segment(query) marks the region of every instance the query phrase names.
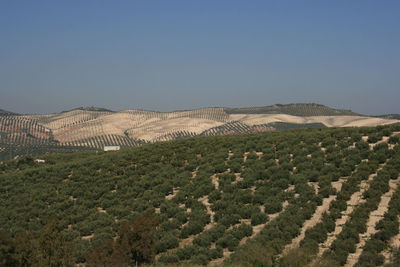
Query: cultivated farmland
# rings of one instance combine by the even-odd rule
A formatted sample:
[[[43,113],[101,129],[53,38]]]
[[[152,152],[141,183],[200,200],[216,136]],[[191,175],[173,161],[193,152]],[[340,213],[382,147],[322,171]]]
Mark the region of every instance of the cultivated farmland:
[[[125,110],[117,112],[99,108],[82,108],[55,114],[37,115],[19,115],[4,111],[0,111],[0,146],[4,148],[0,153],[0,160],[12,158],[23,155],[33,155],[47,152],[89,149],[101,149],[107,145],[118,145],[122,147],[136,146],[142,144],[198,136],[226,135],[280,130],[294,128],[374,126],[395,123],[399,120],[376,117],[369,117],[360,115],[344,110],[339,110],[316,104],[291,104],[289,105],[276,105],[267,107],[234,109],[222,108],[206,108],[193,110],[170,112],[160,112],[141,110]]]
[[[23,238],[27,230],[34,236],[40,235],[44,225],[53,217],[59,220],[60,232],[76,249],[73,253],[75,261],[90,264],[94,254],[98,258],[106,257],[99,248],[118,238],[117,231],[122,223],[133,220],[148,211],[160,222],[154,233],[154,264],[172,264],[183,263],[215,266],[220,264],[296,266],[375,266],[398,263],[400,208],[400,124],[386,126],[353,128],[326,128],[289,130],[281,132],[270,131],[252,134],[209,137],[199,137],[145,145],[120,151],[103,153],[86,152],[44,156],[45,163],[37,163],[28,158],[4,162],[0,167],[0,228],[12,237]],[[243,127],[235,121],[230,127]]]

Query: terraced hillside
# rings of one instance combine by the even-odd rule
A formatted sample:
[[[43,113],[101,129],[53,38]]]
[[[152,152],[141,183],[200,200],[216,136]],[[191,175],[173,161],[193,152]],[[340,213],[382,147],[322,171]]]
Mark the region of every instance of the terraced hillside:
[[[19,155],[34,155],[44,152],[93,149],[100,150],[106,145],[119,145],[123,147],[133,146],[160,141],[164,141],[197,136],[224,135],[280,130],[290,128],[374,126],[395,123],[399,120],[385,118],[361,116],[349,111],[333,109],[325,106],[314,104],[292,104],[288,105],[276,105],[267,107],[234,109],[220,108],[208,108],[193,110],[164,113],[160,112],[140,110],[127,110],[116,112],[101,108],[80,108],[55,114],[39,115],[19,115],[4,111],[0,111],[0,160],[12,158]]]
[[[85,262],[92,267],[94,252],[97,260],[114,260],[119,257],[110,245],[121,237],[117,232],[123,222],[134,220],[147,211],[152,213],[160,222],[154,233],[153,259],[155,265],[183,263],[206,265],[233,264],[245,266],[375,266],[399,262],[400,184],[400,124],[384,126],[353,128],[325,128],[211,137],[198,137],[145,145],[115,152],[99,153],[89,152],[46,156],[43,163],[37,163],[28,157],[0,163],[0,229],[16,240],[32,240],[43,237],[43,226],[53,218],[59,219],[60,233],[75,249],[73,253],[75,262]],[[26,251],[31,241],[25,241],[22,248],[17,245],[12,251]],[[244,127],[235,121],[230,127]],[[41,256],[40,251],[31,254]]]

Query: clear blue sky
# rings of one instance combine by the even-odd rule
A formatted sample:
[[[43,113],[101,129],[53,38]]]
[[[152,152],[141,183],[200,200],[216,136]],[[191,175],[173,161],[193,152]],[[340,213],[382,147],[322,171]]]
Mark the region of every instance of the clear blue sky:
[[[276,103],[318,103],[368,114],[400,113],[400,1],[376,0],[255,1],[189,0],[135,1],[67,0],[63,1],[21,0],[1,0],[0,5],[0,108],[22,113],[39,113],[56,112],[80,106],[98,106],[118,110],[132,108],[153,109],[163,111],[212,106],[226,106],[235,107],[268,105]]]

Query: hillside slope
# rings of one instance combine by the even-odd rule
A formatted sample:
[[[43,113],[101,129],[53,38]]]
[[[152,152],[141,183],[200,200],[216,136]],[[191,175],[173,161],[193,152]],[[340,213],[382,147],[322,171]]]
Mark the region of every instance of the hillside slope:
[[[76,244],[76,262],[84,262],[86,253],[114,238],[121,223],[135,218],[146,211],[151,211],[161,222],[155,233],[155,260],[160,263],[185,263],[217,265],[223,262],[245,265],[278,263],[286,267],[291,261],[300,259],[305,264],[322,260],[341,265],[359,262],[361,267],[367,261],[379,262],[386,257],[389,263],[395,253],[399,230],[400,200],[400,125],[363,128],[327,128],[213,137],[200,137],[146,145],[114,152],[61,154],[43,157],[44,163],[37,163],[27,157],[0,164],[0,229],[14,236],[29,229],[35,236],[52,217],[60,220],[64,234]]]
[[[342,116],[344,115],[359,116],[360,114],[355,113],[350,110],[336,109],[328,107],[323,105],[317,104],[300,104],[286,104],[288,105],[277,104],[270,106],[259,107],[241,108],[226,108],[225,111],[229,114],[286,114],[296,116]]]
[[[141,110],[127,110],[116,112],[96,107],[80,108],[59,113],[42,115],[9,115],[0,116],[0,160],[26,154],[31,155],[42,153],[47,148],[48,152],[57,151],[91,149],[101,149],[107,145],[118,145],[122,147],[136,146],[146,143],[171,140],[196,136],[223,135],[242,133],[249,133],[303,127],[338,127],[371,126],[390,124],[400,121],[390,119],[357,115],[349,111],[332,109],[325,106],[314,104],[292,104],[288,105],[277,105],[268,107],[240,109],[210,108],[171,112],[160,112]],[[280,128],[276,126],[286,125]]]

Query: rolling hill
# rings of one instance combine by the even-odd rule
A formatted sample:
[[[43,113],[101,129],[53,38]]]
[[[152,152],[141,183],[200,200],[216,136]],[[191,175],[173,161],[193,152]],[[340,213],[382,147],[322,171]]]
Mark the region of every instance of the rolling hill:
[[[344,115],[359,116],[360,114],[355,113],[350,110],[336,109],[331,108],[323,105],[313,103],[311,104],[286,104],[288,105],[277,104],[270,106],[259,107],[243,108],[226,108],[225,111],[230,114],[286,114],[296,116],[342,116]]]
[[[335,127],[374,126],[395,123],[399,121],[390,117],[370,117],[357,114],[347,110],[339,110],[316,104],[289,104],[250,108],[208,108],[170,112],[161,112],[141,110],[125,110],[117,112],[97,107],[79,108],[54,114],[36,115],[18,115],[1,110],[0,123],[0,160],[22,155],[34,155],[49,152],[78,151],[92,149],[101,149],[107,145],[118,145],[122,147],[138,146],[143,144],[197,136],[224,135],[260,132],[302,127]]]
[[[154,233],[154,264],[164,266],[168,264],[193,264],[214,266],[221,264],[239,266],[372,266],[396,266],[399,260],[400,232],[400,124],[386,126],[342,128],[317,128],[221,136],[198,137],[144,145],[113,152],[83,152],[43,156],[43,162],[36,162],[30,157],[0,163],[0,230],[19,241],[13,251],[31,251],[31,255],[40,255],[40,251],[32,252],[29,245],[36,237],[43,238],[49,234],[42,229],[53,218],[59,219],[59,234],[75,248],[74,262],[84,263],[91,251],[118,238],[118,229],[122,223],[136,219],[146,211],[152,213],[160,222]],[[98,259],[105,259],[112,252],[100,249],[96,253]]]

